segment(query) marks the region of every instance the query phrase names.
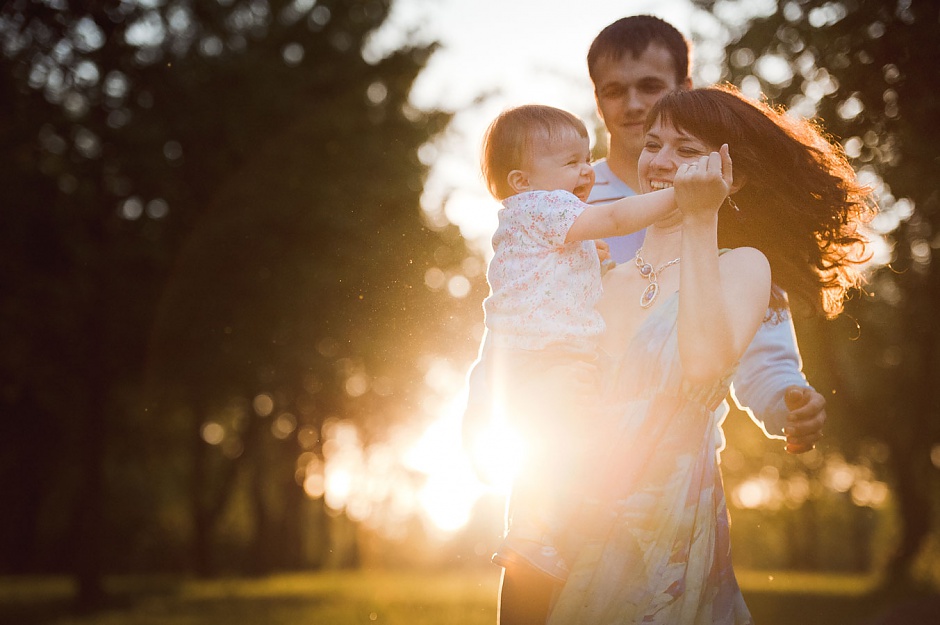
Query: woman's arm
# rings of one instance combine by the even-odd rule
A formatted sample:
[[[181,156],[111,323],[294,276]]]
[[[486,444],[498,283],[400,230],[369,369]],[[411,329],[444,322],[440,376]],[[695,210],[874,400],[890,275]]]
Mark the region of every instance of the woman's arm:
[[[682,214],[682,230],[678,325],[679,352],[684,372],[691,382],[701,383],[721,378],[742,355],[762,322],[770,297],[770,267],[762,253],[752,248],[739,248],[719,257],[717,237],[718,210],[729,190],[731,162],[725,145],[720,152],[702,158],[696,166],[682,167],[675,179],[677,203]]]
[[[762,322],[770,298],[770,269],[766,259],[761,252],[752,248],[739,248],[725,254],[719,261],[717,246],[706,254],[703,245],[692,237],[687,237],[684,229],[680,285],[678,330],[680,356],[685,374],[692,382],[707,382],[722,377],[742,355]]]

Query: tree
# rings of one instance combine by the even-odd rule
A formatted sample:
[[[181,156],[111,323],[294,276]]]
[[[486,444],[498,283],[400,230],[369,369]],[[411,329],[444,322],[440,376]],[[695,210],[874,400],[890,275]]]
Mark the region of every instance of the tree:
[[[319,427],[327,416],[357,419],[376,436],[418,402],[422,355],[442,344],[467,306],[424,287],[426,270],[458,264],[466,252],[454,228],[432,230],[423,225],[418,200],[425,171],[416,149],[447,122],[443,115],[418,112],[407,104],[408,90],[431,49],[404,49],[384,59],[364,59],[363,42],[388,16],[389,0],[304,2],[178,1],[156,7],[136,3],[14,0],[0,11],[1,181],[0,272],[6,293],[0,315],[8,339],[1,353],[4,424],[14,435],[1,441],[3,462],[19,470],[2,476],[10,504],[0,520],[16,570],[67,568],[77,573],[82,603],[92,606],[102,598],[100,579],[105,568],[180,565],[189,550],[171,539],[194,535],[196,569],[211,570],[212,532],[235,488],[253,500],[255,547],[261,554],[273,535],[297,524],[298,456],[318,453]],[[166,528],[161,512],[188,504],[192,526]],[[230,445],[211,446],[205,425],[221,426]],[[39,416],[49,423],[49,434],[14,425]],[[248,568],[286,565],[290,543],[271,560]],[[6,488],[25,474],[27,488]],[[38,515],[32,523],[19,516],[21,509]],[[38,545],[53,545],[44,557]]]
[[[790,0],[777,2],[775,11],[746,25],[726,23],[731,34],[724,77],[750,92],[760,91],[797,114],[820,117],[826,130],[840,141],[862,177],[876,188],[881,212],[871,227],[888,236],[889,263],[875,273],[865,295],[848,303],[847,316],[860,324],[857,340],[849,341],[845,325],[797,324],[806,358],[830,376],[835,393],[831,402],[832,428],[849,453],[860,454],[873,439],[887,445],[893,487],[902,523],[901,537],[887,567],[888,579],[902,583],[910,578],[912,562],[935,525],[930,497],[938,492],[931,456],[940,442],[940,331],[933,320],[940,303],[940,273],[935,252],[940,231],[940,198],[932,181],[940,178],[940,161],[936,147],[940,142],[940,97],[936,92],[936,69],[940,64],[939,6],[928,0],[842,0],[838,1]],[[701,1],[695,3],[726,16],[734,3]]]

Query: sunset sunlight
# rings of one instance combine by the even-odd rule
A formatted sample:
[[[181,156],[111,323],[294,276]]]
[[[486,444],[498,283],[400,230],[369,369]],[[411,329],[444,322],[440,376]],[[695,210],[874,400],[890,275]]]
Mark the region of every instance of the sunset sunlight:
[[[398,537],[404,521],[413,516],[423,519],[430,531],[445,536],[461,530],[471,521],[475,507],[482,497],[502,498],[506,496],[522,458],[523,443],[501,421],[491,424],[465,445],[462,440],[461,424],[466,395],[462,375],[439,359],[431,365],[428,376],[431,386],[424,409],[433,413],[425,425],[396,427],[387,440],[366,445],[357,426],[350,421],[328,420],[322,428],[323,460],[310,453],[301,455],[297,465],[303,473],[302,483],[307,496],[313,499],[323,498],[329,510],[345,513],[349,518],[392,538]],[[449,399],[441,394],[451,393]]]
[[[940,331],[940,213],[936,74],[940,10],[937,0],[402,0],[13,0],[0,7],[1,136],[0,279],[4,285],[0,457],[0,623],[4,623],[517,625],[586,623],[872,625],[936,623],[940,608]]]

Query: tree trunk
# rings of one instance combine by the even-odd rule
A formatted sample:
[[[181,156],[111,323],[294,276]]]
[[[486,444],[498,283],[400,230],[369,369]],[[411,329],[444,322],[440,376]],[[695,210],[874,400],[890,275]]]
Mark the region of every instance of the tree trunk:
[[[79,611],[86,612],[101,608],[105,598],[103,583],[101,530],[104,519],[103,511],[104,499],[104,460],[106,445],[106,424],[107,386],[102,369],[98,368],[92,376],[93,388],[89,388],[90,396],[80,421],[83,425],[79,437],[79,454],[82,476],[80,489],[76,497],[74,518],[76,557],[74,574],[78,591],[76,599]]]
[[[196,401],[191,401],[194,412],[191,425],[190,436],[192,455],[192,468],[190,490],[192,524],[193,528],[193,544],[191,566],[198,577],[210,577],[213,572],[212,552],[211,545],[213,519],[207,505],[209,497],[208,458],[209,447],[202,438],[202,429],[203,421],[208,415],[203,404]]]
[[[940,377],[940,333],[936,328],[934,304],[940,300],[940,271],[934,268],[932,274],[923,279],[913,275],[908,286],[903,319],[907,328],[904,347],[905,364],[896,388],[894,411],[900,422],[906,423],[908,427],[894,429],[891,441],[896,477],[895,489],[901,520],[901,538],[888,563],[888,585],[903,584],[911,580],[911,567],[931,529],[932,523],[931,501],[929,496],[933,469],[930,459],[931,446],[935,440],[937,419],[940,415],[940,397],[937,390],[937,381]]]

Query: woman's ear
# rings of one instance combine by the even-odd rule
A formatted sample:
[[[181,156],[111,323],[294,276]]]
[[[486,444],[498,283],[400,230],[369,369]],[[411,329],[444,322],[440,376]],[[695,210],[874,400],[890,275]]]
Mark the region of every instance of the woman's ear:
[[[529,182],[528,175],[526,172],[519,170],[512,170],[507,177],[507,181],[511,189],[516,193],[520,193],[529,190]]]
[[[745,185],[747,181],[747,176],[742,174],[734,173],[732,182],[729,194],[733,194],[741,190]]]

